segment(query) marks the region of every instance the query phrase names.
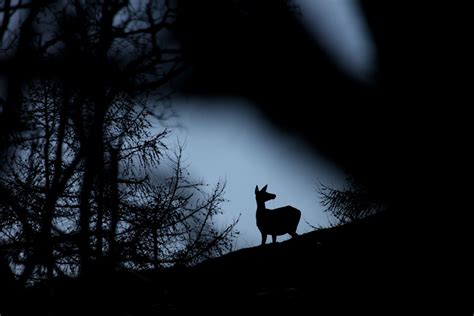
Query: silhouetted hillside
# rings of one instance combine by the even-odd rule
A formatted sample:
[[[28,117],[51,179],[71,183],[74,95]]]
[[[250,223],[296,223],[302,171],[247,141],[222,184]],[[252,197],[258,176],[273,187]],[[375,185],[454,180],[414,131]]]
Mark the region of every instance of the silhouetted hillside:
[[[411,253],[403,234],[384,213],[347,225],[314,231],[284,242],[239,250],[215,259],[211,259],[191,268],[177,267],[163,270],[159,272],[134,272],[122,270],[111,273],[98,268],[94,278],[87,280],[57,279],[50,284],[41,284],[19,294],[25,304],[12,304],[13,312],[21,314],[33,309],[36,315],[41,315],[52,309],[58,315],[100,314],[105,315],[146,315],[184,313],[213,313],[228,312],[287,313],[317,311],[324,315],[342,312],[371,312],[384,314],[409,308],[424,309],[433,305],[425,305],[427,299],[433,300],[434,288],[417,261],[419,254]]]
[[[244,312],[251,306],[262,313],[266,311],[277,312],[286,311],[291,313],[295,309],[303,313],[310,306],[320,311],[336,312],[341,311],[369,310],[381,303],[388,303],[392,300],[390,288],[406,269],[393,270],[394,264],[399,260],[400,252],[393,237],[393,231],[386,221],[386,215],[378,215],[353,224],[315,231],[285,242],[240,250],[216,259],[207,261],[191,269],[193,285],[205,284],[206,293],[202,299],[210,293],[217,295],[224,305],[230,305],[232,301],[248,302],[234,308]],[[195,293],[199,291],[195,288],[189,293]]]

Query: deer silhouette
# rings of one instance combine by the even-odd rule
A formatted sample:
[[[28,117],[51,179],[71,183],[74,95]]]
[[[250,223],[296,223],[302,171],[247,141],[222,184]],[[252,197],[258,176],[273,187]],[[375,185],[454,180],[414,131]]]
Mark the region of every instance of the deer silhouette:
[[[293,237],[297,236],[296,230],[301,216],[301,211],[291,206],[287,206],[274,209],[268,209],[264,206],[266,201],[276,198],[276,195],[267,192],[267,184],[260,191],[257,184],[255,189],[256,201],[257,202],[256,219],[257,226],[261,233],[262,237],[261,245],[266,244],[267,235],[272,235],[272,240],[275,244],[278,235],[290,234]]]

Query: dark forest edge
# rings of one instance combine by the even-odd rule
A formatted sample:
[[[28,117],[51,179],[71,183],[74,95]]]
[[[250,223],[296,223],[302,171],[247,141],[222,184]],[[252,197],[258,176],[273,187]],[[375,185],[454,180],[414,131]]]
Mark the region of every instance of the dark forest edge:
[[[79,276],[85,279],[98,266],[125,266],[132,269],[158,268],[175,264],[189,265],[231,250],[235,221],[220,230],[213,225],[213,218],[222,212],[221,205],[224,201],[225,183],[217,183],[214,188],[207,188],[207,183],[192,179],[182,159],[183,149],[179,143],[174,149],[168,144],[170,131],[161,124],[172,115],[169,105],[170,96],[176,91],[172,86],[185,70],[181,48],[168,39],[176,32],[177,7],[174,1],[153,1],[133,2],[112,0],[99,3],[84,1],[26,1],[19,4],[13,1],[0,1],[0,11],[3,20],[0,28],[1,72],[5,93],[0,101],[0,146],[0,254],[2,262],[2,275],[10,279],[15,278],[23,285],[57,277]],[[9,18],[19,16],[18,20]]]

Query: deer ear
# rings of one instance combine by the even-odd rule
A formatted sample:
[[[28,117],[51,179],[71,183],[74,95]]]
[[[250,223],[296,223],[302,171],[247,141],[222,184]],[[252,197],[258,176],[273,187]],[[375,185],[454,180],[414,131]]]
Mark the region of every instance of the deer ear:
[[[267,188],[267,185],[265,185],[261,190],[261,191],[266,192]]]
[[[258,185],[255,187],[255,194],[257,194],[259,192]]]

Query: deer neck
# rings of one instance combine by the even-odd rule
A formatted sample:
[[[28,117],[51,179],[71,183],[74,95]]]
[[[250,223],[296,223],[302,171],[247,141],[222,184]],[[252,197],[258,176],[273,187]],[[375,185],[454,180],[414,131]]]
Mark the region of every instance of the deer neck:
[[[266,210],[265,203],[266,202],[261,201],[257,201],[257,212],[260,212]]]

